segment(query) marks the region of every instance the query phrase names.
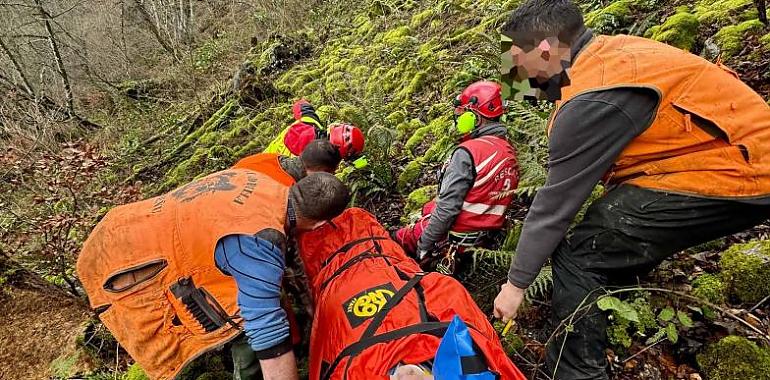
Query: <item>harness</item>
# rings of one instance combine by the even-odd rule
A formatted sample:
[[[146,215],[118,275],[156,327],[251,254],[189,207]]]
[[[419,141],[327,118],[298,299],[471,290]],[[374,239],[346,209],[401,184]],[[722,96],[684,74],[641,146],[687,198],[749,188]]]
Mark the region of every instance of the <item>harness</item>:
[[[351,258],[322,283],[321,292],[336,278],[360,262],[373,259],[382,259],[395,270],[399,277],[406,282],[388,301],[373,318],[357,342],[351,344],[344,348],[331,363],[323,362],[321,369],[321,380],[329,380],[344,359],[348,358],[343,379],[348,379],[347,374],[354,358],[362,353],[368,348],[378,344],[390,342],[414,334],[428,334],[442,339],[450,323],[439,321],[428,313],[425,301],[424,290],[420,283],[427,273],[418,273],[412,276],[402,271],[388,260],[394,258],[383,253],[382,247],[379,242],[388,238],[381,236],[371,236],[348,243],[339,249],[323,262],[322,267],[326,266],[338,255],[346,252],[356,246],[370,242],[374,243],[372,247]],[[375,333],[389,313],[412,291],[416,293],[419,309],[420,323],[378,334]],[[463,375],[471,375],[488,371],[488,367],[482,354],[462,358]],[[476,329],[469,325],[470,329]]]

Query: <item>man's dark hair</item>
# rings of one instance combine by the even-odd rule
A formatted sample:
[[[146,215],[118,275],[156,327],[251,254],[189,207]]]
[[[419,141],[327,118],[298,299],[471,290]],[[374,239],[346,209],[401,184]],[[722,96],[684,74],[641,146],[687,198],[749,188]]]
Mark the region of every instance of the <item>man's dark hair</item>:
[[[521,46],[532,41],[522,41],[522,36],[541,37],[540,40],[550,37],[558,37],[560,41],[570,44],[581,35],[585,28],[584,20],[580,8],[570,0],[528,0],[514,10],[507,22],[502,27],[502,33],[511,38],[516,45]]]
[[[298,216],[317,221],[325,221],[330,220],[342,213],[350,201],[351,196],[348,188],[337,178],[333,175],[328,173],[319,172],[310,174],[291,187],[290,194],[293,203]]]
[[[317,171],[324,171],[330,173],[335,172],[341,160],[341,156],[338,148],[325,139],[317,139],[310,142],[305,148],[301,154],[301,158],[306,170]]]

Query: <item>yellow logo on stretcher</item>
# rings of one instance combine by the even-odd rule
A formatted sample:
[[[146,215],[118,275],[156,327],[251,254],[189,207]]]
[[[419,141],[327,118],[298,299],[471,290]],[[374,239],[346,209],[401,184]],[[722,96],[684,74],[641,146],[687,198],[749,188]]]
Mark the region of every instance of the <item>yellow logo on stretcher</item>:
[[[394,293],[387,289],[378,289],[368,292],[367,294],[360,296],[351,302],[348,307],[348,312],[352,312],[355,316],[364,318],[373,316],[383,308],[389,299],[393,297]]]
[[[396,290],[392,283],[386,283],[366,289],[358,293],[346,301],[341,305],[352,327],[355,328],[362,324],[365,321],[379,313],[387,304],[390,299],[395,295]]]

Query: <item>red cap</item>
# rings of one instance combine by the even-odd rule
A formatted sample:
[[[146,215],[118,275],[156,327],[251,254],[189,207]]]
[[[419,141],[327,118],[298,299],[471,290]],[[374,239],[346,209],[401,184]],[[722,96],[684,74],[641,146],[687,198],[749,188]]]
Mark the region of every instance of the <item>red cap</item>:
[[[500,84],[490,81],[479,81],[470,85],[459,94],[454,102],[456,114],[460,114],[466,110],[471,110],[480,115],[489,118],[495,118],[501,116],[504,112],[504,107],[501,94],[501,88]]]
[[[338,147],[340,154],[343,159],[349,159],[361,155],[364,149],[365,141],[362,131],[358,128],[349,124],[334,124],[330,126],[330,134],[329,139],[332,144]]]
[[[302,122],[298,122],[291,125],[284,137],[284,144],[291,153],[296,156],[300,156],[302,152],[309,143],[316,138],[316,131],[314,126]]]

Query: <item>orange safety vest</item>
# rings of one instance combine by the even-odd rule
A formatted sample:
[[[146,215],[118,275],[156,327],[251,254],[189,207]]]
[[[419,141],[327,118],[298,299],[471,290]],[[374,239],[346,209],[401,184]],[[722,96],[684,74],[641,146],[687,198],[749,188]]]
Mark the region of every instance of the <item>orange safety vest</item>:
[[[400,363],[419,364],[433,359],[447,325],[458,314],[470,328],[471,337],[479,349],[482,363],[505,380],[521,380],[526,379],[506,355],[495,331],[468,292],[456,279],[436,273],[423,274],[417,263],[406,255],[401,247],[388,237],[388,233],[371,214],[361,209],[353,208],[347,210],[331,222],[298,237],[298,249],[309,280],[316,309],[311,333],[309,375],[310,380],[327,380],[358,379],[387,380],[389,370]]]
[[[598,36],[579,54],[570,71],[570,85],[562,89],[563,100],[558,102],[549,127],[549,133],[556,114],[561,106],[580,94],[620,87],[643,87],[655,90],[661,96],[655,119],[646,131],[634,139],[622,152],[605,178],[608,184],[626,183],[646,188],[709,197],[744,198],[770,195],[770,107],[756,92],[740,81],[736,73],[720,63],[715,64],[682,50],[647,39],[622,35],[618,36]],[[695,125],[694,116],[710,121],[726,135],[727,139],[716,137]]]
[[[224,275],[216,266],[214,258],[215,246],[222,237],[232,234],[254,234],[268,227],[284,232],[289,188],[260,173],[242,169],[233,169],[214,173],[161,196],[113,208],[96,226],[85,243],[77,262],[77,273],[89,297],[90,305],[99,313],[99,317],[119,342],[152,379],[172,379],[192,360],[207,351],[221,346],[240,334],[236,284],[232,277]]]
[[[260,172],[266,174],[283,185],[290,186],[297,181],[280,166],[279,154],[273,153],[260,153],[258,154],[250,155],[238,161],[232,168],[240,168]]]

